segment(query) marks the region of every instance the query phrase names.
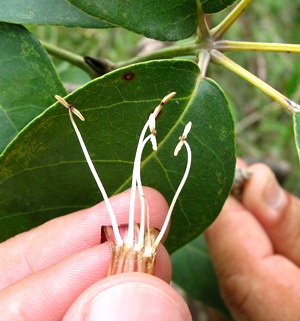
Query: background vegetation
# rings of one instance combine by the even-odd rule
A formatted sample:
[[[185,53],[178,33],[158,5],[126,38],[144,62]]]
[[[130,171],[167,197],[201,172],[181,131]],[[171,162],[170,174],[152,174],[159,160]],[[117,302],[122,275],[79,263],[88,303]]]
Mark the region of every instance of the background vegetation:
[[[236,125],[238,155],[250,161],[264,161],[270,164],[275,170],[279,168],[279,174],[291,173],[284,182],[285,187],[296,194],[300,192],[299,180],[300,176],[299,162],[294,144],[292,123],[288,114],[276,103],[259,90],[237,76],[220,67],[211,64],[207,75],[216,80],[224,90],[230,102]],[[91,29],[44,26],[29,26],[29,30],[39,39],[83,56],[101,57],[116,62],[126,60],[135,56],[139,49],[142,36],[120,28],[106,29]],[[255,1],[232,27],[226,32],[226,38],[236,40],[287,43],[300,43],[300,37],[298,32],[300,21],[300,0],[287,2],[280,0],[265,0],[263,1]],[[300,102],[300,88],[299,84],[300,72],[299,56],[294,54],[247,52],[233,52],[226,55],[264,80],[291,99],[296,102]],[[53,61],[63,81],[68,84],[68,88],[72,89],[89,81],[89,76],[82,70],[66,62],[54,57]],[[224,17],[231,8],[211,16],[213,26]]]

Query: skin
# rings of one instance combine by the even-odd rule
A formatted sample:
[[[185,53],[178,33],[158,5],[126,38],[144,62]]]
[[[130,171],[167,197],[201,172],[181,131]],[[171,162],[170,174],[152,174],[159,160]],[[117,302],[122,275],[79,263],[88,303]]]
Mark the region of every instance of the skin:
[[[125,320],[138,320],[137,316],[141,312],[139,308],[143,305],[146,317],[142,320],[191,320],[187,306],[177,292],[168,285],[171,278],[171,262],[166,250],[161,244],[158,249],[155,277],[140,273],[128,273],[106,278],[107,273],[110,262],[111,251],[107,243],[100,244],[100,234],[101,226],[111,224],[104,202],[93,207],[49,221],[41,226],[10,239],[0,245],[0,320],[11,321],[29,321],[94,320],[120,320],[121,314]],[[161,194],[150,188],[145,188],[145,193],[149,206],[151,227],[161,228],[169,206]],[[119,224],[125,224],[128,219],[128,212],[130,196],[130,190],[110,198]],[[139,205],[137,201],[136,210],[139,214]]]
[[[10,321],[41,320],[48,321],[111,320],[140,320],[156,320],[185,321],[192,320],[186,304],[176,291],[168,285],[171,275],[171,264],[168,254],[162,245],[158,248],[156,271],[156,277],[140,273],[128,273],[106,277],[110,259],[110,248],[106,243],[99,244],[100,237],[99,232],[102,225],[111,225],[104,203],[100,203],[94,207],[49,221],[43,225],[0,244],[0,320]],[[247,321],[300,320],[299,302],[300,290],[299,250],[300,244],[300,201],[280,188],[269,168],[263,165],[255,165],[250,167],[253,174],[244,190],[242,202],[229,197],[220,215],[206,233],[207,242],[210,249],[216,272],[219,278],[222,295],[235,320]],[[144,188],[150,210],[151,226],[161,228],[168,208],[166,201],[156,190]],[[110,199],[120,225],[128,222],[129,190]]]
[[[283,190],[278,184],[271,170],[264,165],[258,164],[248,167],[253,174],[251,178],[245,187],[241,203],[230,196],[215,223],[206,231],[206,238],[212,257],[215,269],[219,279],[222,295],[235,320],[244,321],[282,321],[286,320],[293,321],[300,320],[299,298],[300,294],[300,258],[299,254],[300,246],[300,200]]]

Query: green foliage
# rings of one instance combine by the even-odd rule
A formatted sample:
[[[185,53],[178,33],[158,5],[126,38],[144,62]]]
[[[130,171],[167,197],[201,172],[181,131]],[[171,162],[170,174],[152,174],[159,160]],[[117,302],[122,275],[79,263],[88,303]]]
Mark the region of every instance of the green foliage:
[[[173,267],[172,276],[173,280],[195,299],[202,301],[203,303],[216,309],[221,312],[225,317],[230,315],[220,296],[218,280],[215,274],[207,247],[203,236],[200,236],[173,254],[171,258]]]
[[[235,116],[235,120],[237,147],[237,154],[250,162],[257,161],[263,161],[280,168],[289,168],[292,173],[285,179],[285,188],[298,195],[300,191],[299,181],[300,177],[300,170],[297,152],[294,146],[293,129],[290,115],[282,111],[279,105],[272,101],[259,90],[251,86],[247,86],[247,82],[242,80],[226,70],[212,64],[209,70],[209,76],[216,79],[225,92]],[[241,39],[245,41],[266,41],[282,43],[299,43],[299,35],[292,31],[296,29],[299,23],[300,1],[290,1],[288,8],[285,2],[279,1],[265,0],[260,2],[256,2],[248,8],[246,14],[238,20],[226,33],[227,39]],[[229,52],[227,56],[269,83],[295,102],[299,102],[300,89],[299,85],[300,75],[298,61],[300,57],[296,54],[252,52]],[[212,19],[220,21],[227,12],[222,12],[216,15],[212,15]],[[282,27],[278,29],[278,20]]]
[[[197,0],[163,0],[139,1],[131,0],[123,2],[121,6],[119,0],[104,0],[100,1],[88,0],[67,0],[72,4],[84,12],[103,21],[107,22],[114,25],[119,26],[143,35],[150,38],[166,41],[174,41],[186,38],[190,36],[196,31],[198,19],[198,7]],[[202,0],[202,10],[206,13],[213,13],[224,9],[237,0],[219,1],[221,0]]]
[[[47,54],[44,49],[32,35],[22,26],[4,23],[0,23],[0,85],[1,89],[0,104],[0,121],[1,125],[0,132],[0,153],[20,131],[24,126],[41,113],[53,102],[53,94],[59,94],[63,95],[66,93]]]
[[[180,203],[173,217],[173,225],[167,244],[169,251],[173,251],[198,235],[211,223],[218,214],[229,191],[234,169],[234,151],[233,126],[227,103],[223,93],[213,81],[209,80],[199,82],[199,70],[196,64],[188,61],[175,61],[156,61],[149,63],[139,64],[115,71],[88,84],[68,97],[68,101],[73,104],[83,113],[87,120],[79,126],[109,195],[115,194],[129,187],[137,137],[150,112],[164,95],[170,91],[177,91],[176,100],[165,107],[158,121],[159,150],[155,153],[149,149],[145,151],[142,166],[143,183],[159,189],[170,203],[175,190],[179,183],[185,168],[185,157],[183,153],[177,157],[171,156],[185,124],[192,119],[194,124],[192,133],[189,139],[194,151],[194,160],[188,186],[181,195]],[[91,176],[70,124],[66,109],[56,105],[45,112],[26,128],[9,147],[2,157],[0,165],[1,213],[0,227],[2,240],[23,230],[41,223],[54,216],[90,206],[99,201],[99,193]],[[24,202],[16,202],[15,189],[23,185],[21,197]]]
[[[26,24],[56,25],[61,25],[69,27],[98,28],[107,28],[112,26],[110,25],[83,13],[82,11],[78,10],[66,1],[62,0],[53,0],[49,1],[45,0],[12,0],[10,1],[2,1],[0,4],[0,20],[11,23]]]
[[[71,0],[70,2],[76,7],[92,16],[117,26],[121,26],[127,29],[144,35],[151,38],[167,41],[173,41],[186,38],[193,34],[196,29],[198,17],[197,12],[197,4],[195,0],[169,0],[161,1],[157,0],[147,1],[138,1],[132,0],[120,3],[118,0],[104,0],[100,1],[88,0]]]

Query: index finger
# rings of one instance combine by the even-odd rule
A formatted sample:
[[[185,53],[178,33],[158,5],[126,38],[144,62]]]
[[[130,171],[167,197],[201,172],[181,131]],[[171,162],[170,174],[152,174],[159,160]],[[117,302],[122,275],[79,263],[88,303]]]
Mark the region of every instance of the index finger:
[[[230,197],[227,201],[220,215],[206,233],[206,237],[216,272],[219,277],[221,293],[233,316],[238,320],[253,320],[257,321],[278,320],[300,320],[298,299],[300,294],[300,271],[297,266],[283,256],[274,254],[271,242],[266,232],[254,216],[249,212],[234,198]]]
[[[92,208],[82,210],[78,212],[54,219],[34,229],[19,235],[5,242],[0,245],[0,257],[6,258],[0,261],[1,278],[0,283],[0,289],[27,276],[57,263],[77,253],[100,243],[100,234],[101,226],[111,225],[108,213],[103,201]],[[150,188],[145,188],[145,194],[149,205],[150,217],[150,225],[154,227],[161,228],[168,209],[168,205],[161,194],[155,190]],[[130,191],[128,190],[111,198],[112,205],[116,215],[118,224],[123,224],[127,223],[130,197]],[[138,214],[140,206],[137,201],[136,208]],[[139,215],[136,215],[136,221],[139,222]]]

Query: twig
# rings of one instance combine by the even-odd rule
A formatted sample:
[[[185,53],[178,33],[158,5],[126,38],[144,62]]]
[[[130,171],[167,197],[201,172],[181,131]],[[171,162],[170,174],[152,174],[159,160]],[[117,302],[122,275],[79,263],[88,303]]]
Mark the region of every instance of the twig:
[[[64,49],[58,47],[43,41],[40,42],[49,54],[68,62],[78,67],[83,70],[89,74],[91,78],[95,78],[99,76],[95,70],[94,70],[85,62],[84,57],[81,56],[73,53]]]
[[[127,66],[133,64],[152,60],[159,59],[167,59],[175,57],[186,56],[197,56],[197,52],[199,52],[199,45],[194,42],[192,42],[192,43],[180,45],[176,45],[164,48],[150,53],[139,57],[136,57],[132,59],[122,62],[116,63],[115,66],[116,70],[118,68]]]
[[[239,65],[237,64],[220,52],[214,49],[210,53],[213,62],[222,65],[228,69],[232,71],[241,77],[254,85],[264,92],[274,100],[276,101],[292,114],[300,111],[300,106],[286,97],[271,86],[266,83]]]

